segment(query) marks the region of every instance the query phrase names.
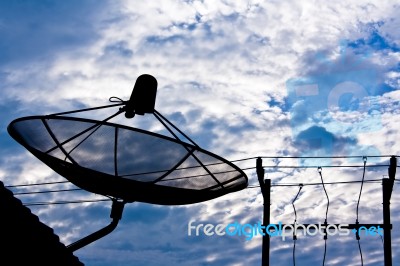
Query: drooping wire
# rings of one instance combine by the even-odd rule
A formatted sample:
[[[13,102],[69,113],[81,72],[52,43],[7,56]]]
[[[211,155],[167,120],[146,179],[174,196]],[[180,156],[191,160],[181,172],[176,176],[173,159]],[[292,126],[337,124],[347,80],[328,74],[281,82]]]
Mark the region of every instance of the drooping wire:
[[[325,264],[326,257],[327,251],[327,238],[326,240],[324,235],[324,251],[323,260],[323,264],[322,265],[324,266]]]
[[[329,202],[329,197],[326,190],[325,185],[322,174],[322,168],[320,167],[318,167],[318,171],[321,179],[321,183],[323,187],[327,200],[326,213],[325,218],[325,222],[327,222],[328,213],[330,201]]]
[[[359,251],[361,260],[361,266],[363,266],[363,258],[361,246],[359,239],[357,239]],[[357,233],[358,235],[358,231],[357,229]]]
[[[326,213],[325,217],[324,228],[325,226],[324,233],[325,231],[324,240],[324,249],[323,264],[322,264],[323,266],[325,265],[327,246],[327,227],[328,223],[327,221],[329,206],[330,203],[328,194],[327,193],[324,182],[322,174],[322,168],[320,167],[318,167],[318,172],[320,176],[322,185],[327,199]]]
[[[297,214],[296,209],[294,203],[297,199],[303,186],[302,184],[299,184],[299,188],[298,192],[292,202],[292,204],[294,211],[295,217],[294,222],[293,239],[293,265],[295,266],[296,264],[295,255],[296,243],[297,237],[296,232]]]
[[[359,215],[359,205],[362,192],[364,181],[366,169],[367,156],[366,158],[364,155],[363,160],[363,173],[362,177],[360,190],[358,199],[356,209],[356,221],[358,221]]]
[[[356,208],[356,225],[360,224],[359,223],[359,205],[362,193],[363,186],[365,177],[366,166],[367,158],[365,155],[363,158],[363,162],[364,166],[363,168],[363,172],[360,189],[359,195]],[[361,266],[363,266],[363,258],[361,246],[360,241],[359,229],[357,226],[355,234],[358,244],[361,262]]]

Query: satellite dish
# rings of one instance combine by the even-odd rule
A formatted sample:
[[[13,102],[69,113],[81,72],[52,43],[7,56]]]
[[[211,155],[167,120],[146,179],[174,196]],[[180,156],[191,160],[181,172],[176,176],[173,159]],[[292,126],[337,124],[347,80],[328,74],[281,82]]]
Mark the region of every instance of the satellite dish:
[[[85,190],[113,198],[118,214],[110,217],[117,219],[115,226],[122,214],[121,202],[125,203],[134,201],[165,205],[177,205],[190,204],[210,200],[246,188],[248,184],[247,176],[241,169],[221,157],[201,148],[167,119],[154,109],[157,89],[157,80],[151,75],[145,74],[138,77],[129,101],[125,101],[115,104],[42,116],[31,116],[16,119],[9,124],[8,131],[13,138],[49,167],[72,183]],[[136,128],[107,122],[112,118],[124,113],[127,118],[133,118],[135,114],[142,115],[150,113],[171,133],[171,137]],[[114,107],[121,106],[116,113],[103,120],[96,120],[65,116],[69,114]],[[89,243],[84,241],[71,249],[75,250]],[[186,142],[180,139],[177,133],[186,138]]]
[[[139,129],[111,123],[81,118],[54,116],[30,116],[12,121],[8,128],[10,135],[43,162],[55,171],[79,187],[94,193],[121,199],[127,202],[141,201],[154,204],[171,205],[189,204],[209,200],[246,187],[247,179],[243,171],[228,161],[197,146],[169,137]]]

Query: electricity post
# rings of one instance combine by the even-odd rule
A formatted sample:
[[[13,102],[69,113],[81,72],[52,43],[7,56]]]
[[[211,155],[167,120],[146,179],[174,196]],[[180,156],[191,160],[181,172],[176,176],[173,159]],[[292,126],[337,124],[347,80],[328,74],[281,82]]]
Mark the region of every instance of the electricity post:
[[[390,202],[391,196],[393,189],[396,171],[397,164],[397,160],[395,156],[390,157],[390,164],[388,170],[388,174],[389,178],[383,178],[382,181],[383,206],[383,221],[384,237],[383,235],[384,241],[384,266],[392,266],[392,261],[391,238],[391,232],[390,209]]]
[[[262,266],[269,266],[270,241],[270,237],[268,233],[266,228],[270,222],[270,199],[271,179],[264,179],[264,175],[265,171],[262,165],[262,160],[259,156],[256,161],[256,170],[262,194],[264,199],[263,222],[263,226],[262,251]]]

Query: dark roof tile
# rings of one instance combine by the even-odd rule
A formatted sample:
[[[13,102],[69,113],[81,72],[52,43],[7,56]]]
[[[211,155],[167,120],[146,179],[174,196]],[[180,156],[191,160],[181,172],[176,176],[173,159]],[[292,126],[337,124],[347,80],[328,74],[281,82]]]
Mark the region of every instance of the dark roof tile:
[[[9,265],[66,265],[71,266],[80,265],[84,265],[73,253],[68,250],[64,244],[60,242],[59,238],[50,227],[40,222],[39,218],[31,212],[29,208],[25,207],[19,199],[15,198],[11,191],[4,187],[4,185],[0,180],[0,211],[1,215],[0,224],[0,231],[2,246],[1,253],[1,259],[3,262],[7,261]]]

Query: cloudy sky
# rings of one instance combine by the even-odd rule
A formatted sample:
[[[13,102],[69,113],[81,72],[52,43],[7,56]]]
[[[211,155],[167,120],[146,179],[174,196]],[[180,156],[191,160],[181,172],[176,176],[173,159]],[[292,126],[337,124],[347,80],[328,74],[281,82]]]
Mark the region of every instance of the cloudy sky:
[[[153,75],[158,81],[156,109],[167,117],[204,149],[236,162],[248,175],[250,188],[202,203],[182,206],[164,206],[136,203],[126,205],[122,220],[113,233],[74,253],[87,265],[261,265],[261,239],[258,235],[249,241],[242,236],[188,236],[188,222],[226,224],[234,222],[255,224],[262,219],[262,198],[254,168],[256,159],[240,160],[260,156],[280,157],[263,160],[267,176],[275,185],[321,182],[316,166],[321,166],[325,182],[361,180],[363,173],[363,156],[367,156],[367,165],[387,165],[389,158],[380,156],[399,155],[400,93],[400,2],[391,0],[335,1],[331,3],[317,0],[297,1],[192,1],[14,1],[2,0],[0,4],[0,126],[0,179],[8,186],[15,185],[65,181],[11,138],[7,132],[7,126],[12,120],[22,116],[46,114],[108,104],[109,97],[116,96],[127,100],[137,77],[145,73]],[[56,232],[67,245],[109,223],[110,202],[30,206],[31,210]],[[326,185],[330,201],[328,221],[332,223],[354,223],[360,183]],[[327,200],[322,186],[305,186],[295,201],[298,223],[324,223]],[[330,236],[327,241],[326,265],[361,265],[357,241],[351,236]],[[380,182],[364,183],[359,212],[360,223],[382,223],[382,195]],[[272,189],[271,222],[293,223],[294,219],[292,202],[298,191],[298,186],[276,186]],[[296,245],[296,264],[301,265],[323,264],[324,242],[321,236],[299,236]],[[69,192],[17,195],[23,203],[105,199],[105,197],[78,190]],[[363,236],[360,241],[365,265],[383,265],[383,246],[380,236]],[[393,230],[392,237],[394,264],[400,265],[400,196],[396,182],[391,202]],[[292,265],[293,240],[273,238],[271,242],[271,265]],[[76,188],[71,183],[11,188],[15,193]],[[142,123],[120,117],[114,122],[140,126],[156,132],[161,127],[150,119]],[[380,179],[387,176],[387,167],[368,167],[364,179]],[[281,158],[292,156],[342,156],[347,158],[301,159]],[[104,112],[98,112],[96,119],[104,119]]]

